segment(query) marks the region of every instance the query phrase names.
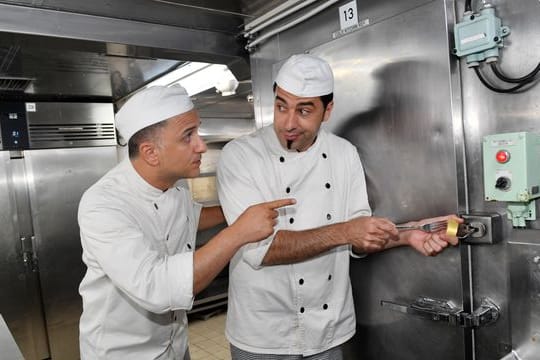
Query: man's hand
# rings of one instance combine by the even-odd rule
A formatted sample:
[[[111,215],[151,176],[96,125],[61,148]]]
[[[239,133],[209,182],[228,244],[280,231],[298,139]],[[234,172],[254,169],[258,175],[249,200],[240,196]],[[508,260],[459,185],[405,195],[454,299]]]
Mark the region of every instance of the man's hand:
[[[354,251],[358,253],[374,253],[385,249],[388,242],[398,240],[399,234],[394,224],[386,218],[372,217],[360,217],[351,220],[345,223],[347,239],[349,239]]]
[[[247,208],[228,229],[234,232],[238,240],[243,244],[260,241],[273,234],[275,225],[277,224],[278,210],[276,209],[286,206],[296,204],[296,199],[288,198],[253,205]]]
[[[429,233],[418,230],[412,230],[404,232],[402,235],[408,243],[408,244],[419,252],[427,256],[435,256],[441,252],[450,245],[454,246],[457,245],[459,241],[457,237],[453,236],[448,236],[446,233],[446,227],[441,230],[433,233]],[[424,219],[410,225],[421,225],[438,221],[452,219],[461,224],[464,220],[454,215],[448,215],[439,217]]]

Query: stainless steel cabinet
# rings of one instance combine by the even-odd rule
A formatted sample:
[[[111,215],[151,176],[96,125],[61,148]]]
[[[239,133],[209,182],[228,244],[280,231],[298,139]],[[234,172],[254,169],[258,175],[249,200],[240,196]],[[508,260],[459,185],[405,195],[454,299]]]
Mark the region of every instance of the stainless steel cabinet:
[[[9,146],[10,150],[0,151],[0,260],[0,311],[26,359],[75,359],[79,357],[78,334],[78,323],[82,308],[82,302],[78,292],[78,287],[86,269],[81,258],[82,253],[77,222],[78,203],[84,191],[117,163],[112,104],[70,103],[38,103],[26,108],[22,106],[24,116],[19,113],[18,122],[25,118],[26,124],[17,128],[23,131],[28,130],[28,142],[17,151],[14,140]],[[0,110],[5,109],[0,102]]]

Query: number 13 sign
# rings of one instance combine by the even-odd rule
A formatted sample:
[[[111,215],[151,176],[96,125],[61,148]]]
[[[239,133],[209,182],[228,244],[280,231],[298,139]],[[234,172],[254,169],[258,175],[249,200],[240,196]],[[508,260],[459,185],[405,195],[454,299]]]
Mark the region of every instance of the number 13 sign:
[[[358,20],[357,7],[356,1],[352,1],[339,7],[340,22],[340,26],[341,30],[345,29],[358,24]]]

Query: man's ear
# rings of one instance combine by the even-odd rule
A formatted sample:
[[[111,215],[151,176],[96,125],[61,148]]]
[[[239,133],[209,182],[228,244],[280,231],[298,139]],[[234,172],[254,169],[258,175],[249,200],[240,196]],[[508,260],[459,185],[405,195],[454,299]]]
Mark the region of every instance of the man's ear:
[[[323,120],[323,122],[327,121],[330,117],[331,113],[333,109],[334,102],[332,101],[329,103],[328,103],[325,109]]]
[[[151,166],[155,166],[159,165],[159,162],[158,149],[155,143],[148,141],[143,141],[139,146],[139,152],[140,156],[147,164]]]

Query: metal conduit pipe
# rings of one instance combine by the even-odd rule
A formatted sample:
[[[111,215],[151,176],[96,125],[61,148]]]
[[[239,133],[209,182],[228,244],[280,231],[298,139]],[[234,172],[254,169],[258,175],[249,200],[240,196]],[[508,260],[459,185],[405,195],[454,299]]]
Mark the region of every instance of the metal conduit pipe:
[[[295,6],[290,8],[283,11],[278,12],[277,15],[271,17],[266,20],[255,27],[251,29],[244,34],[244,37],[250,37],[254,34],[269,26],[282,19],[302,9],[319,0],[306,0],[308,1],[303,1]]]
[[[302,1],[303,0],[288,0],[288,1],[278,6],[267,12],[263,15],[259,17],[244,25],[244,33],[250,30],[256,26],[266,21],[277,14],[282,12]]]
[[[340,0],[330,0],[325,3],[311,10],[305,14],[292,21],[261,36],[257,38],[253,41],[248,43],[246,47],[247,50],[250,50],[258,44],[271,37],[296,25],[304,21],[325,9],[330,6],[339,1]]]
[[[223,15],[231,15],[235,16],[248,17],[248,15],[241,13],[230,11],[215,9],[207,7],[191,5],[183,4],[177,2],[165,0],[152,0],[152,1],[165,4],[170,5],[181,7],[194,8],[192,9],[202,10],[206,12],[215,13]]]

